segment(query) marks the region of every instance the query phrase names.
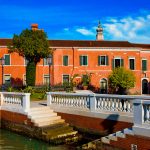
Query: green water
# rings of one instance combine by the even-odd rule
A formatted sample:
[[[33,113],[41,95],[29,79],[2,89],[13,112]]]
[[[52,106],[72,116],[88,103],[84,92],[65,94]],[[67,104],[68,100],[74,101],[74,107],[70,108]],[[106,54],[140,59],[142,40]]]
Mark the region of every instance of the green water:
[[[37,140],[24,136],[17,134],[14,133],[6,130],[0,129],[0,150],[72,150],[76,148],[73,147],[65,146],[61,145],[63,146],[52,146],[44,142]]]

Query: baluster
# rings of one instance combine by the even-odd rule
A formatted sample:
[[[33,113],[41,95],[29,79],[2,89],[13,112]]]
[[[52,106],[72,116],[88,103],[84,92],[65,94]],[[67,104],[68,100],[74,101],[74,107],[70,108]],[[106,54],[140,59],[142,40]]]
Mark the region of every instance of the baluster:
[[[114,98],[112,98],[112,105],[111,110],[114,111]]]
[[[116,100],[116,111],[119,111],[119,101],[121,100],[117,99]]]
[[[131,112],[131,109],[130,100],[127,100],[127,112]]]
[[[104,102],[103,98],[99,98],[101,99],[101,109],[104,110]]]
[[[111,100],[112,99],[108,98],[108,109],[110,112],[111,108]]]
[[[128,101],[124,100],[124,110],[122,111],[126,112],[127,110],[127,102]]]
[[[150,120],[150,105],[145,105],[145,121],[147,124]]]

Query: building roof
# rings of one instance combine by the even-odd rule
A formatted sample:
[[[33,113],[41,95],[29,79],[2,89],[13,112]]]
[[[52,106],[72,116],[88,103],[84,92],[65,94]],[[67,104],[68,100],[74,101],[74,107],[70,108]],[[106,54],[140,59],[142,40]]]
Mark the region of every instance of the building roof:
[[[127,41],[109,41],[103,40],[105,41],[84,40],[49,40],[49,43],[50,47],[122,47],[127,48],[131,47],[131,48],[135,47],[134,48],[138,47],[139,48],[150,49],[150,44],[139,44],[131,43]],[[0,39],[0,46],[6,46],[12,44],[12,39]]]

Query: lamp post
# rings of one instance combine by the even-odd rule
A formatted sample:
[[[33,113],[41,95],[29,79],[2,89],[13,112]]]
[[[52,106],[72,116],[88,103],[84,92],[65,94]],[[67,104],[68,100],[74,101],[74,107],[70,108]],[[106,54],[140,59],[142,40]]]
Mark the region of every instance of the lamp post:
[[[50,89],[50,67],[52,64],[52,60],[53,62],[52,57],[52,55],[50,54],[47,59],[48,59],[49,71],[49,91]]]
[[[3,90],[3,80],[4,68],[5,60],[3,56],[1,59],[0,57],[2,68],[2,92]]]

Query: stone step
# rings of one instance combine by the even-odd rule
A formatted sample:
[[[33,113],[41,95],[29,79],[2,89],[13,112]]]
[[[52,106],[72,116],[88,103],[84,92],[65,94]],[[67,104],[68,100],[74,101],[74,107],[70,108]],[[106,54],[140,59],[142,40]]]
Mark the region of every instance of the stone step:
[[[44,132],[48,130],[52,130],[56,128],[62,127],[69,126],[69,124],[65,122],[61,122],[59,123],[60,122],[47,126],[41,127],[43,132]]]
[[[106,144],[110,144],[110,140],[108,136],[104,137],[103,138],[102,136],[101,141]]]
[[[29,117],[30,118],[34,120],[44,118],[49,118],[55,116],[57,116],[57,113],[46,113],[44,114],[40,114],[28,115]]]
[[[42,127],[46,126],[50,126],[58,123],[64,123],[66,121],[63,119],[56,119],[58,120],[53,120],[46,122],[35,123],[35,126]]]
[[[134,135],[134,133],[132,129],[133,128],[127,128],[123,130],[124,135],[125,134]]]
[[[117,137],[124,138],[127,136],[123,133],[124,132],[119,131],[115,133]]]
[[[46,106],[41,106],[43,107],[32,107],[30,110],[30,112],[37,111],[39,111],[42,110],[40,111],[45,110],[43,111],[47,110],[51,110],[50,107]]]
[[[44,116],[46,117],[33,118],[31,120],[36,123],[44,122],[48,122],[54,120],[61,119],[61,116],[53,115],[55,116],[48,116],[50,117]]]
[[[117,141],[117,136],[114,134],[109,134],[108,137],[110,140]]]
[[[41,114],[49,113],[53,113],[53,110],[49,109],[50,110],[47,109],[45,110],[40,110],[32,111],[28,112],[28,115]]]

